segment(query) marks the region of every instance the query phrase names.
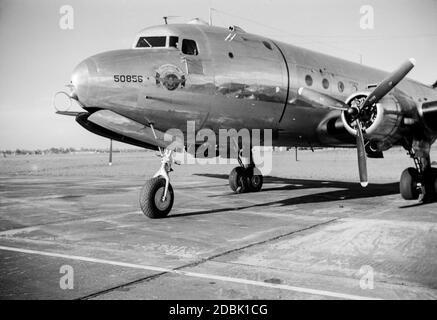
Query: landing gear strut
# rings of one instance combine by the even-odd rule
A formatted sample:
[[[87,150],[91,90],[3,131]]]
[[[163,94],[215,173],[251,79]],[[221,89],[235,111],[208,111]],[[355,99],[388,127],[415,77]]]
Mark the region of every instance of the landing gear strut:
[[[250,158],[250,162],[248,165],[244,165],[241,158],[241,150],[239,150],[238,155],[238,161],[240,166],[233,169],[229,175],[229,185],[232,190],[237,193],[253,192],[257,192],[261,190],[263,183],[263,176],[260,171],[255,165],[253,161],[252,153],[251,151]]]
[[[419,199],[422,202],[427,202],[435,200],[437,197],[437,168],[432,168],[430,160],[429,151],[426,143],[418,142],[418,144],[423,144],[418,148],[406,148],[410,157],[414,160],[415,168],[411,167],[404,170],[402,173],[400,181],[400,192],[402,197],[406,200],[415,200]],[[425,144],[425,147],[422,145]]]

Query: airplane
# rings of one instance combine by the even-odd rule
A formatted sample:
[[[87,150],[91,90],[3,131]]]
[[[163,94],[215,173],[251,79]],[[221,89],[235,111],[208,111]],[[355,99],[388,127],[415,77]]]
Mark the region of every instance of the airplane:
[[[172,149],[164,134],[168,129],[177,128],[186,133],[186,121],[193,121],[198,129],[207,127],[216,134],[223,128],[272,130],[272,146],[298,147],[337,147],[356,148],[360,183],[364,187],[368,184],[366,157],[383,158],[383,152],[394,146],[403,146],[415,165],[404,170],[400,178],[400,193],[404,199],[428,202],[437,197],[437,168],[431,167],[430,148],[437,137],[437,83],[431,87],[405,77],[417,62],[411,57],[390,73],[246,32],[236,25],[228,28],[209,25],[197,18],[188,23],[160,25],[146,28],[137,34],[131,48],[100,53],[81,61],[72,73],[68,97],[79,104],[84,111],[76,112],[61,109],[58,114],[74,116],[77,122],[92,133],[114,140],[149,149],[160,149],[161,165],[155,176],[145,182],[140,194],[140,206],[144,214],[150,218],[162,218],[167,216],[173,207],[174,194],[169,175],[175,162]],[[233,148],[237,150],[238,166],[229,174],[229,185],[234,192],[260,192],[264,178],[254,163],[251,150],[248,163],[241,161],[241,145],[238,140]]]

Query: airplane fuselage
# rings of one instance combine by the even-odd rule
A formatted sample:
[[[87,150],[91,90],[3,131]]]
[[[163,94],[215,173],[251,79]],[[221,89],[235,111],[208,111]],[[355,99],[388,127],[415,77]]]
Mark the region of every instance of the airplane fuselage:
[[[274,135],[273,145],[290,146],[354,146],[354,139],[341,128],[336,131],[341,111],[319,107],[302,100],[298,94],[298,88],[307,87],[343,101],[355,93],[368,91],[387,76],[387,72],[244,32],[238,29],[232,31],[222,28],[193,24],[155,26],[144,30],[137,36],[155,36],[178,37],[178,47],[144,47],[106,52],[88,58],[76,68],[72,80],[78,99],[87,110],[102,109],[109,110],[145,126],[151,123],[162,132],[174,127],[185,132],[187,121],[195,121],[197,130],[208,128],[216,131],[221,128],[273,129]],[[403,79],[391,94],[398,97],[390,110],[397,132],[386,132],[393,135],[384,149],[396,144],[399,137],[408,133],[409,128],[401,125],[403,118],[410,115],[414,118],[413,109],[424,101],[437,99],[437,90],[412,80]],[[185,53],[180,47],[184,39],[195,41],[196,51]]]

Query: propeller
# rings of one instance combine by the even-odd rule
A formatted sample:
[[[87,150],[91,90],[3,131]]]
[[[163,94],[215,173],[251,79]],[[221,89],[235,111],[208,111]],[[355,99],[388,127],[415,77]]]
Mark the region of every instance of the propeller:
[[[358,105],[352,105],[350,106],[345,103],[330,96],[308,88],[299,87],[298,94],[316,105],[332,109],[340,110],[347,113],[350,117],[356,131],[356,140],[358,164],[360,182],[363,187],[368,186],[367,163],[367,157],[365,149],[364,136],[364,131],[361,122],[368,117],[368,113],[372,106],[374,105],[393,89],[411,70],[415,66],[416,60],[411,58],[404,62],[399,68],[394,71],[386,78]]]
[[[357,132],[356,139],[357,153],[358,163],[359,173],[360,183],[362,187],[366,187],[368,185],[367,168],[367,157],[365,149],[365,145],[364,141],[363,132],[360,121],[357,120],[356,123],[355,128]]]

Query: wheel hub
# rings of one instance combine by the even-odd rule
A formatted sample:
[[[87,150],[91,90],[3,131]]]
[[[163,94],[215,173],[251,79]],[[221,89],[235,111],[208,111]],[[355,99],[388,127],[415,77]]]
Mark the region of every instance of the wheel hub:
[[[156,191],[155,196],[154,198],[156,207],[160,210],[163,211],[167,209],[170,203],[170,199],[171,195],[167,193],[167,195],[164,200],[164,197],[165,187],[161,187]]]

